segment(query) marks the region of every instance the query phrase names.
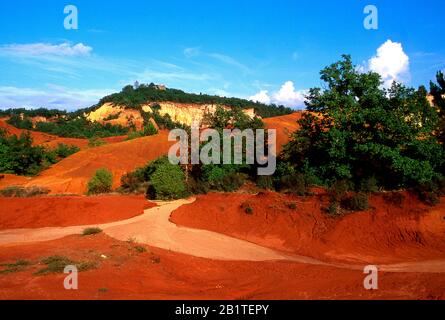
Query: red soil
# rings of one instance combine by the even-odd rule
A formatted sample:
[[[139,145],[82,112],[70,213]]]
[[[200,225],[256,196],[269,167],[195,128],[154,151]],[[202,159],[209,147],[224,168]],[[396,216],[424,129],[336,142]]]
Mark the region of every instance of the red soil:
[[[299,129],[299,124],[296,122],[302,118],[303,112],[295,112],[295,113],[288,115],[277,117],[268,118],[263,120],[265,124],[268,129],[277,129],[277,154],[281,151],[283,146],[289,142],[289,138],[292,133]]]
[[[60,240],[20,246],[2,247],[0,251],[0,264],[13,263],[19,259],[30,261],[31,265],[18,272],[0,274],[0,299],[243,299],[444,299],[445,277],[441,274],[387,273],[379,272],[379,291],[366,291],[363,287],[364,276],[362,272],[323,266],[316,266],[284,262],[243,262],[215,261],[188,256],[154,248],[147,247],[147,252],[139,253],[131,243],[118,241],[101,234],[92,237],[72,236]],[[63,289],[64,274],[34,275],[44,266],[38,262],[46,257],[55,255],[65,256],[77,262],[97,262],[97,269],[79,273],[79,290],[67,290]]]
[[[38,186],[50,188],[52,194],[84,194],[87,190],[87,184],[97,169],[106,168],[113,173],[113,187],[116,188],[120,186],[120,180],[123,174],[133,171],[136,168],[144,165],[148,162],[168,153],[171,144],[168,140],[168,133],[163,131],[156,135],[119,143],[109,144],[95,148],[83,150],[61,161],[28,182],[26,186]]]
[[[29,183],[30,178],[9,174],[0,174],[0,189],[7,188],[5,187],[12,186],[19,186],[27,183],[28,181]]]
[[[138,215],[142,214],[144,210],[156,205],[149,202],[142,196],[128,196],[106,195],[108,196],[88,197],[77,197],[73,196],[65,197],[11,198],[0,198],[0,230],[26,228],[59,227],[82,225],[100,224],[128,219]]]
[[[320,209],[328,203],[327,196],[320,195],[312,197],[302,198],[273,193],[265,193],[257,195],[237,194],[212,194],[199,197],[195,203],[181,207],[172,214],[172,222],[189,227],[214,231],[256,243],[268,247],[329,261],[346,261],[350,262],[391,263],[424,260],[445,259],[445,201],[433,208],[422,205],[414,196],[407,194],[402,207],[391,205],[384,201],[381,196],[371,196],[370,201],[371,209],[365,212],[351,214],[339,219],[330,218]],[[241,207],[245,202],[253,208],[253,215],[248,215]],[[294,210],[289,208],[287,203],[295,203],[298,208]]]

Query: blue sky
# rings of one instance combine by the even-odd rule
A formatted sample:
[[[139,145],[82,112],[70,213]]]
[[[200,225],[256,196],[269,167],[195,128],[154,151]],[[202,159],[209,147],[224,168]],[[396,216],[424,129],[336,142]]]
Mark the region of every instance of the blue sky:
[[[0,108],[15,107],[56,107],[66,109],[91,106],[103,95],[120,90],[124,85],[135,81],[160,83],[187,91],[250,98],[261,101],[281,103],[294,107],[301,106],[305,92],[308,88],[321,85],[318,72],[325,66],[338,60],[342,53],[351,54],[355,63],[363,70],[373,70],[381,73],[387,84],[395,79],[412,86],[427,85],[438,70],[445,68],[445,46],[442,35],[445,25],[443,0],[415,1],[338,0],[250,1],[148,1],[16,0],[0,2]],[[378,8],[379,30],[367,30],[363,27],[364,7],[372,3]],[[65,17],[63,10],[68,3],[74,5],[79,9],[78,30],[66,30],[63,25]]]

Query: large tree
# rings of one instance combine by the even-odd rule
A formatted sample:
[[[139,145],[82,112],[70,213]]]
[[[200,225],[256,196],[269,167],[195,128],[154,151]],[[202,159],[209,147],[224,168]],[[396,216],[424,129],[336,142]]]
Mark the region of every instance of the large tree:
[[[437,135],[442,144],[445,144],[445,97],[444,99],[445,93],[445,81],[444,76],[442,72],[438,72],[436,77],[438,85],[432,82],[431,81],[430,86],[431,95],[433,96],[433,101],[434,105],[438,108],[439,116],[440,118],[437,131]]]
[[[306,104],[308,111],[300,121],[301,128],[294,133],[290,143],[284,147],[283,157],[297,169],[314,173],[326,184],[339,180],[349,180],[358,187],[370,179],[376,179],[379,185],[386,188],[396,188],[412,186],[431,181],[439,176],[439,169],[443,162],[443,151],[436,138],[432,133],[437,125],[438,117],[436,110],[429,105],[425,88],[421,87],[417,90],[395,83],[388,89],[382,88],[382,78],[376,73],[371,72],[365,73],[361,72],[353,64],[350,56],[344,55],[342,59],[321,71],[321,78],[326,84],[324,88],[314,88],[309,91]]]

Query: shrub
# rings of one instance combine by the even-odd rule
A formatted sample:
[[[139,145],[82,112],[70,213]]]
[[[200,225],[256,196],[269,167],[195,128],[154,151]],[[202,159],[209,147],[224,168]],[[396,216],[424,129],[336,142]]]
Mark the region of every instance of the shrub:
[[[96,267],[96,263],[92,262],[75,262],[68,258],[63,256],[59,256],[51,256],[44,259],[40,262],[47,266],[36,272],[37,275],[45,275],[51,273],[62,273],[67,265],[75,265],[79,272],[86,271]]]
[[[4,274],[20,272],[24,270],[25,268],[31,264],[29,261],[25,260],[18,260],[14,263],[8,264],[2,264],[0,265],[1,267],[5,267],[6,268],[2,270],[1,269],[0,274]]]
[[[342,210],[340,206],[337,202],[331,202],[329,206],[322,211],[325,211],[329,216],[334,217],[338,217],[342,215],[343,214]]]
[[[375,193],[379,191],[377,179],[375,177],[371,177],[362,181],[360,185],[360,190],[361,192],[370,193]]]
[[[328,191],[331,201],[339,203],[346,195],[349,190],[351,190],[351,184],[349,181],[345,180],[336,180],[330,187]]]
[[[82,235],[84,236],[95,235],[101,233],[102,233],[102,229],[95,227],[91,227],[93,228],[88,228],[84,229]]]
[[[246,214],[251,215],[252,215],[254,211],[249,202],[245,202],[241,204],[241,208],[243,209]]]
[[[112,189],[113,180],[113,176],[111,172],[109,170],[105,169],[98,169],[95,173],[93,177],[91,179],[88,184],[88,195],[107,193],[111,191]]]
[[[75,264],[74,262],[66,257],[62,256],[51,256],[42,260],[41,263],[45,264],[47,266],[46,267],[36,272],[36,274],[40,275],[44,275],[50,273],[62,273],[64,270],[66,266]]]
[[[308,190],[306,180],[304,175],[300,173],[293,173],[295,174],[282,176],[279,183],[279,188],[281,191],[288,192],[295,194],[299,196],[304,196],[307,194]]]
[[[209,191],[209,185],[208,183],[198,179],[198,180],[193,177],[194,176],[189,176],[186,184],[187,192],[190,194],[207,194]]]
[[[257,181],[257,186],[262,189],[267,190],[273,190],[274,188],[274,182],[272,177],[270,176],[260,176]]]
[[[368,209],[369,207],[368,198],[367,194],[363,193],[360,193],[356,194],[351,197],[347,198],[342,201],[342,206],[347,209],[353,211],[363,211]]]
[[[179,199],[186,195],[185,177],[183,172],[178,165],[173,165],[168,162],[165,162],[157,166],[154,173],[150,176],[150,185],[147,194],[152,199],[163,200]]]
[[[286,204],[288,208],[292,210],[296,210],[297,208],[297,204],[294,202],[290,202]]]
[[[106,144],[106,142],[102,140],[97,137],[93,137],[88,140],[88,147],[93,148],[101,146]]]
[[[386,202],[396,206],[402,207],[403,201],[405,200],[405,196],[401,193],[397,192],[391,192],[383,194],[383,198]]]
[[[46,188],[34,186],[33,187],[11,186],[9,186],[4,189],[0,190],[0,196],[3,197],[10,197],[27,198],[39,196],[49,194],[50,190]]]

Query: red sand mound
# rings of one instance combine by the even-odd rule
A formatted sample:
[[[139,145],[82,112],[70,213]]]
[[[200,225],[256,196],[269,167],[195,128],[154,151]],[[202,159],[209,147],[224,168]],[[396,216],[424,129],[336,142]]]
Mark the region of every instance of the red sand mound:
[[[0,174],[0,189],[7,188],[5,187],[12,186],[19,186],[25,184],[30,181],[30,178],[9,174]]]
[[[297,112],[292,114],[283,116],[277,117],[268,118],[263,120],[265,124],[268,129],[277,129],[277,152],[279,153],[282,149],[283,145],[287,144],[289,141],[289,135],[291,134],[299,128],[297,121],[300,120],[303,114],[302,112]]]
[[[272,248],[309,256],[322,260],[333,261],[388,263],[406,261],[442,259],[445,257],[445,198],[441,205],[432,208],[421,204],[415,197],[408,194],[401,208],[383,201],[381,196],[371,196],[370,204],[373,208],[366,212],[354,213],[339,219],[332,219],[322,212],[322,206],[327,204],[327,199],[318,199],[323,195],[318,196],[302,198],[273,193],[266,193],[257,195],[235,194],[212,194],[199,197],[195,203],[181,207],[172,214],[172,221],[180,225],[222,233]],[[249,215],[241,208],[242,204],[248,204],[253,210],[253,214]],[[294,203],[297,209],[290,209],[290,203]]]
[[[98,168],[108,168],[113,174],[114,179],[113,185],[114,189],[120,185],[120,180],[122,175],[144,165],[148,162],[168,153],[171,144],[168,140],[168,133],[164,131],[156,135],[119,143],[109,144],[100,147],[83,150],[61,161],[31,180],[27,185],[46,187],[50,189],[52,194],[84,194],[87,190],[87,184]]]
[[[48,197],[26,198],[0,198],[0,230],[25,228],[58,227],[106,223],[127,219],[142,214],[144,210],[155,205],[149,202],[142,196],[128,196],[106,195],[108,196],[88,197]]]
[[[172,299],[233,299],[237,300],[254,299],[427,299],[444,299],[445,277],[441,274],[395,273],[379,272],[379,290],[367,291],[363,288],[364,272],[321,266],[316,266],[284,262],[245,262],[215,261],[188,256],[145,246],[147,252],[141,252],[135,248],[136,244],[114,240],[103,234],[89,237],[71,236],[60,240],[20,246],[2,247],[0,251],[0,264],[13,263],[20,259],[28,260],[30,265],[16,272],[4,273],[0,275],[0,299]],[[96,263],[97,268],[79,274],[79,290],[65,290],[62,285],[66,274],[35,275],[36,272],[44,267],[39,261],[46,257],[55,255],[64,256],[75,261]]]

